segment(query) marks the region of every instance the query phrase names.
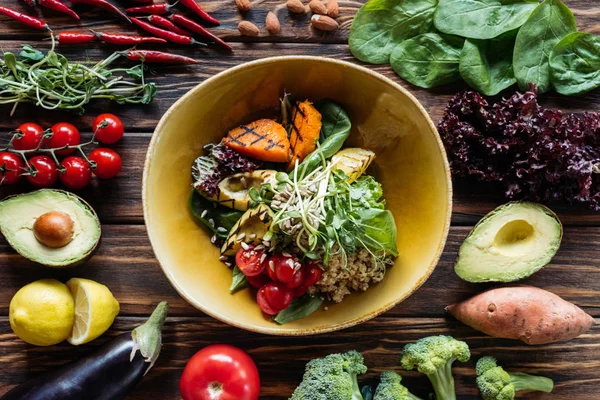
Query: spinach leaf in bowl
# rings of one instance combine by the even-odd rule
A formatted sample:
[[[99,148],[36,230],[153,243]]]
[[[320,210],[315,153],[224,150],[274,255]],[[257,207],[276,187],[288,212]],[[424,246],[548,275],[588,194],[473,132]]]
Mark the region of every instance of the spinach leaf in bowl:
[[[493,96],[516,83],[513,71],[512,59],[517,30],[503,34],[497,38],[487,40],[467,39],[461,52],[459,68],[461,75],[465,82],[478,91],[488,96]]]
[[[536,8],[522,27],[517,35],[514,51],[513,62],[514,73],[521,90],[529,89],[529,83],[534,83],[537,87],[540,94],[546,92],[551,88],[549,59],[549,55],[553,48],[567,35],[577,31],[575,18],[570,9],[559,0],[546,0]]]
[[[362,61],[374,64],[383,64],[388,63],[394,47],[405,40],[424,33],[433,31],[433,16],[438,0],[370,0],[360,8],[354,19],[350,32],[349,41],[350,50],[355,57]]]
[[[572,33],[563,38],[553,49],[550,55],[550,64],[552,83],[558,93],[566,95],[578,95],[600,87],[600,37],[589,33]]]
[[[457,35],[468,38],[477,39],[489,39],[494,38],[504,33],[518,28],[523,25],[538,4],[538,0],[441,0],[434,15],[434,23],[436,28],[443,33]]]
[[[400,77],[417,86],[425,88],[431,88],[454,82],[460,79],[459,66],[460,54],[464,43],[464,39],[449,35],[433,33],[427,33],[404,41],[393,50],[390,60],[392,68]]]

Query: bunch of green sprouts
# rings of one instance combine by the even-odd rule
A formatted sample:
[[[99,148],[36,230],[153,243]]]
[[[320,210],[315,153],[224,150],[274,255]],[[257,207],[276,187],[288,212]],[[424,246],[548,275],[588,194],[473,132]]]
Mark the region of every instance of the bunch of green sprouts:
[[[71,110],[82,113],[86,104],[93,99],[109,99],[120,103],[147,104],[152,101],[156,93],[156,86],[152,83],[145,83],[143,63],[131,68],[117,68],[109,69],[107,67],[123,55],[115,53],[94,65],[87,65],[77,62],[69,62],[67,58],[55,52],[55,39],[52,35],[52,48],[46,55],[26,44],[18,57],[10,52],[5,52],[0,62],[0,104],[14,104],[11,114],[12,115],[19,103],[32,103],[47,110],[60,109]],[[134,80],[126,80],[124,76],[128,76]]]

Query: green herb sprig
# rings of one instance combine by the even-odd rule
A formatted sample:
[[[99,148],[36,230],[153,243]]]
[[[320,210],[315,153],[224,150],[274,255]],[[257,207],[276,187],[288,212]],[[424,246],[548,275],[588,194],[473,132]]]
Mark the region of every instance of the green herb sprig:
[[[84,106],[93,99],[108,99],[121,104],[149,104],[156,95],[156,84],[145,82],[143,63],[130,68],[118,68],[108,69],[109,65],[121,57],[120,53],[115,53],[94,65],[88,65],[78,62],[71,62],[64,56],[55,52],[55,40],[52,36],[52,48],[46,55],[26,44],[17,58],[12,52],[5,52],[0,62],[0,104],[15,104],[10,114],[12,115],[19,103],[31,103],[48,110],[59,109],[72,110],[79,113],[84,113]],[[133,80],[125,80],[126,75]]]

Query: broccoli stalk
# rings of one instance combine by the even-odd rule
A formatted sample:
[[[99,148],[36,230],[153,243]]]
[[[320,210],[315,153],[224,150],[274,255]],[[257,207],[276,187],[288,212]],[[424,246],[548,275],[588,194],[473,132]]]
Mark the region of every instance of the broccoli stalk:
[[[320,359],[315,359],[309,362],[306,366],[303,380],[293,393],[289,400],[363,400],[356,376],[366,373],[367,368],[364,364],[364,360],[361,354],[355,351],[350,351],[344,354],[332,354]]]
[[[401,362],[402,367],[407,370],[412,370],[416,368],[418,371],[427,375],[433,386],[435,394],[437,400],[455,400],[456,398],[454,379],[452,372],[452,365],[455,360],[463,362],[469,361],[470,353],[468,345],[464,342],[455,339],[449,336],[440,335],[423,338],[414,343],[409,344],[405,346],[402,353]]]
[[[380,382],[376,390],[373,400],[421,400],[420,398],[410,393],[406,387],[401,384],[401,376],[394,372],[386,371],[381,375]]]
[[[497,365],[496,358],[487,356],[479,359],[476,366],[477,380],[477,384],[484,400],[514,400],[516,391],[528,390],[541,391],[549,393],[553,390],[553,381],[549,378],[521,373],[510,373],[505,371],[502,367]]]

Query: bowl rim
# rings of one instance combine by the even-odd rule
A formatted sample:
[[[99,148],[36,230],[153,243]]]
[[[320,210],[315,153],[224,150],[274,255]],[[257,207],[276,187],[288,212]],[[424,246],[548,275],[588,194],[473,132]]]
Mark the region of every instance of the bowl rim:
[[[142,201],[145,226],[154,256],[171,285],[183,299],[196,308],[209,316],[234,327],[257,333],[279,336],[304,336],[328,333],[352,327],[370,320],[398,305],[416,292],[429,278],[437,266],[442,255],[449,234],[453,205],[453,188],[450,168],[445,148],[436,127],[429,114],[417,98],[400,84],[381,74],[363,66],[346,61],[318,56],[281,56],[269,57],[244,63],[227,69],[199,83],[182,96],[165,112],[154,130],[145,158],[142,182]],[[147,193],[148,189],[148,176],[154,150],[158,141],[157,132],[162,129],[177,107],[192,97],[205,86],[225,76],[233,74],[242,69],[254,66],[293,60],[313,61],[331,64],[360,71],[393,87],[401,92],[411,100],[423,114],[434,133],[443,162],[448,190],[446,202],[448,206],[444,223],[444,232],[434,257],[425,273],[413,287],[404,295],[380,307],[376,310],[356,318],[340,323],[312,328],[297,328],[289,330],[278,328],[263,327],[239,322],[217,312],[212,311],[192,299],[183,288],[179,286],[170,271],[164,267],[160,257],[156,252],[152,236],[148,228],[150,219]]]

